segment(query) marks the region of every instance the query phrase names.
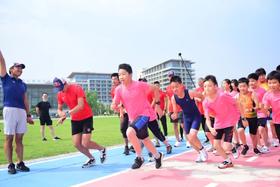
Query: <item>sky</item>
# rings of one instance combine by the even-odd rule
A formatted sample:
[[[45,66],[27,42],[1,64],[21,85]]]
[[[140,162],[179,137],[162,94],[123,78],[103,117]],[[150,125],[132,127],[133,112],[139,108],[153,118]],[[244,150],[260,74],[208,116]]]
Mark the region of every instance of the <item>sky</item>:
[[[14,62],[24,63],[26,67],[21,78],[26,81],[39,80],[51,80],[55,77],[67,77],[72,72],[86,72],[109,73],[116,72],[120,63],[130,63],[135,73],[144,68],[153,66],[170,59],[179,59],[178,52],[182,53],[182,58],[196,62],[193,66],[196,72],[196,78],[211,74],[216,75],[220,82],[225,78],[239,78],[247,75],[260,67],[264,67],[269,72],[275,69],[280,63],[280,1],[275,0],[161,0],[11,0],[0,0],[0,47],[8,67]]]

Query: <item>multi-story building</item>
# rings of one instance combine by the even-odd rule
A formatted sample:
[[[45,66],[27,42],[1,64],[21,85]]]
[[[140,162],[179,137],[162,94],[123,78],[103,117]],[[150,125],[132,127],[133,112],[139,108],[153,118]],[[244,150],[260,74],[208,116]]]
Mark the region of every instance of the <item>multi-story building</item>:
[[[186,85],[188,89],[193,89],[194,87],[193,82],[195,85],[194,77],[195,79],[195,71],[192,67],[193,62],[185,60],[184,61],[180,60],[171,59],[167,61],[166,61],[154,66],[147,68],[143,69],[142,73],[141,71],[141,76],[142,78],[146,78],[148,82],[152,83],[155,81],[159,81],[161,85],[161,88],[165,90],[165,88],[169,85],[168,76],[168,72],[170,71],[174,71],[174,73],[182,78],[182,82]]]
[[[111,74],[105,73],[100,73],[82,72],[72,72],[67,78],[71,79],[70,80],[70,82],[74,82],[82,86],[85,91],[94,91],[97,93],[98,99],[101,103],[108,105],[112,102],[111,95],[110,97],[111,83]]]

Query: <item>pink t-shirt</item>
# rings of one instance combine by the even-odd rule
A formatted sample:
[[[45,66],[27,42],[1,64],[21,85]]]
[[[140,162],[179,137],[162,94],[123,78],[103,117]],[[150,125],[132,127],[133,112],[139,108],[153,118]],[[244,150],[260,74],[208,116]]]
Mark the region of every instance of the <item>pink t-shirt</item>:
[[[230,93],[230,94],[234,99],[238,93],[239,95],[239,92],[234,90],[231,92]]]
[[[273,123],[278,124],[280,124],[280,92],[275,93],[270,91],[269,91],[265,93],[263,97],[263,101],[262,99],[263,104],[267,106],[272,108],[272,117]]]
[[[203,106],[205,114],[205,116],[209,116],[210,111],[214,114],[215,118],[214,128],[217,129],[221,129],[233,126],[236,124],[239,118],[238,108],[237,108],[235,99],[230,95],[226,93],[220,92],[218,92],[217,95],[216,99],[213,101],[211,101],[206,97],[203,102]]]
[[[153,121],[157,118],[156,114],[154,110],[151,106],[147,98],[147,95],[150,90],[149,86],[146,82],[132,81],[132,83],[126,87],[127,86],[121,85],[120,85],[116,88],[115,93],[114,102],[117,104],[121,102],[124,106],[128,114],[130,122],[134,120],[139,116],[146,116],[150,117],[149,121]]]
[[[262,103],[263,97],[266,92],[266,90],[260,87],[254,90],[254,91],[258,99],[258,102],[261,103]],[[257,113],[258,118],[265,118],[268,116],[263,112],[261,111],[263,110],[258,110]]]

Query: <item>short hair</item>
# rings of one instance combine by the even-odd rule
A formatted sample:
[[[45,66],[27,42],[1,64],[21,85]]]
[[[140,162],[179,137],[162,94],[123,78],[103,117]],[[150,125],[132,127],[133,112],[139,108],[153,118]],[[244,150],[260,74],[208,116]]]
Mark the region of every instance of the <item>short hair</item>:
[[[258,74],[254,73],[250,73],[247,78],[250,79],[258,80],[259,76]]]
[[[120,64],[118,68],[118,70],[123,69],[129,73],[130,74],[132,74],[132,69],[130,65],[128,64],[122,63],[124,64]]]
[[[204,79],[206,80],[203,82],[209,81],[211,81],[215,84],[213,85],[218,85],[216,77],[213,75],[207,75]]]
[[[152,84],[160,84],[160,82],[158,81],[156,81]]]
[[[119,80],[119,76],[118,73],[112,73],[111,75],[111,79],[113,77],[117,77]]]
[[[276,68],[277,69],[275,70],[280,72],[280,66],[279,64]]]
[[[144,82],[148,82],[146,78],[139,78],[138,81]]]
[[[267,77],[267,80],[271,80],[274,79],[278,80],[279,84],[280,82],[280,72],[277,71],[273,71],[269,73]]]
[[[244,83],[248,85],[249,85],[249,80],[245,77],[243,77],[238,80],[239,85],[240,83]]]
[[[199,80],[197,81],[200,81],[204,82],[205,79],[202,77],[201,77],[197,79]]]
[[[255,72],[258,76],[265,75],[266,75],[266,72],[264,68],[260,68],[255,71]]]
[[[182,80],[181,80],[180,76],[172,76],[170,80],[170,83],[175,82],[181,84],[182,84]]]
[[[49,94],[45,92],[43,92],[42,95],[46,94],[47,95]]]

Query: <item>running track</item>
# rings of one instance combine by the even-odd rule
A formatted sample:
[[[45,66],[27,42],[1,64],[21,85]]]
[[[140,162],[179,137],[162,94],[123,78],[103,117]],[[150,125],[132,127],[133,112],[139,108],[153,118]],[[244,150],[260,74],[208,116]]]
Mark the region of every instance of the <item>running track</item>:
[[[217,169],[217,164],[222,161],[219,156],[215,156],[210,153],[208,162],[198,164],[194,162],[197,155],[192,149],[186,149],[183,143],[182,147],[174,148],[172,155],[166,155],[161,169],[156,170],[153,163],[144,162],[147,163],[138,170],[131,170],[130,167],[136,155],[123,156],[122,152],[124,147],[116,147],[108,149],[108,159],[104,164],[100,164],[99,157],[99,153],[93,152],[97,160],[96,166],[90,168],[82,169],[81,166],[86,159],[82,154],[75,154],[68,156],[63,156],[42,161],[38,161],[28,164],[32,172],[25,173],[19,172],[13,176],[8,174],[6,168],[0,170],[0,186],[18,186],[18,185],[31,187],[55,186],[63,187],[64,186],[83,186],[106,187],[108,186],[121,187],[131,186],[136,187],[150,186],[154,187],[191,186],[204,186],[208,187],[225,186],[236,186],[240,187],[244,186],[265,187],[280,186],[280,162],[277,161],[280,157],[279,152],[280,148],[271,148],[271,153],[258,156],[254,156],[250,148],[247,157],[241,157],[237,160],[233,160],[235,167],[223,170]],[[165,153],[165,147],[161,146],[159,150]],[[170,143],[174,145],[174,139],[170,139]],[[144,151],[145,158],[147,161],[147,155]]]

